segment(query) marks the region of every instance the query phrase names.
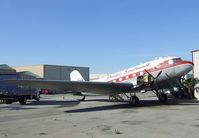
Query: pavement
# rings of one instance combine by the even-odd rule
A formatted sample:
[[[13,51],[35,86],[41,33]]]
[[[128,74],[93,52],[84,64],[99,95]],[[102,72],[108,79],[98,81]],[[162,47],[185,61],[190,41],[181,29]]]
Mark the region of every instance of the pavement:
[[[126,103],[118,102],[110,102],[107,96],[92,96],[86,97],[86,101],[81,102],[75,98],[81,99],[81,97],[66,95],[41,95],[41,101],[37,102],[33,100],[28,102],[27,105],[21,105],[18,103],[14,103],[10,105],[0,104],[0,138],[36,138],[34,137],[43,138],[56,138],[60,137],[87,138],[127,138],[131,137],[140,138],[170,138],[168,137],[177,138],[196,138],[199,134],[199,102],[196,100],[183,100],[169,99],[168,103],[164,104],[158,103],[157,98],[151,93],[147,94],[139,94],[141,102],[138,106],[130,106]]]

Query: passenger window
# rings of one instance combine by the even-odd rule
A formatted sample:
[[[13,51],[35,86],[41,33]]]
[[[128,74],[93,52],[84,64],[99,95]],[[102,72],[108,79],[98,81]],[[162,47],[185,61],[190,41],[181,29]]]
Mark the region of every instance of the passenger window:
[[[174,63],[173,60],[168,60],[170,61],[167,63],[172,64]]]

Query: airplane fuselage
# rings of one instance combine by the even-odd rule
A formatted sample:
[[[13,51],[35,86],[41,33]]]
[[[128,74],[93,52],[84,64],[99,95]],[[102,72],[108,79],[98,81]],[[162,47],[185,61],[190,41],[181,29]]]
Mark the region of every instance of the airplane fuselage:
[[[175,57],[163,57],[165,58],[161,58],[133,67],[108,76],[101,79],[95,81],[110,82],[120,83],[127,82],[132,83],[135,87],[139,84],[137,84],[137,79],[139,76],[143,76],[145,74],[149,73],[154,76],[157,76],[160,71],[161,71],[161,75],[157,78],[157,83],[162,83],[171,79],[175,79],[185,75],[186,74],[191,71],[193,67],[193,63],[189,61],[182,60],[181,58]]]

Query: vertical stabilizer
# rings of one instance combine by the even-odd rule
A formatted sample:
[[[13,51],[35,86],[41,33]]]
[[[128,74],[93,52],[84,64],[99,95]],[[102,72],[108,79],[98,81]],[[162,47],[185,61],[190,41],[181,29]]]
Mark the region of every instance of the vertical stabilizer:
[[[85,81],[83,77],[82,76],[79,71],[75,70],[70,73],[70,77],[71,81]]]

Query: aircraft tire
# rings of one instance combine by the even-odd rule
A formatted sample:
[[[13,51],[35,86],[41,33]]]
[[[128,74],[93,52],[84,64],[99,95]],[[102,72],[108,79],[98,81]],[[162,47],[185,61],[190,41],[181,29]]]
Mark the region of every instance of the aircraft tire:
[[[135,105],[139,104],[139,98],[136,96],[131,96],[129,100],[129,105]]]
[[[158,99],[160,103],[164,103],[167,102],[168,98],[166,94],[159,94],[158,97]]]

